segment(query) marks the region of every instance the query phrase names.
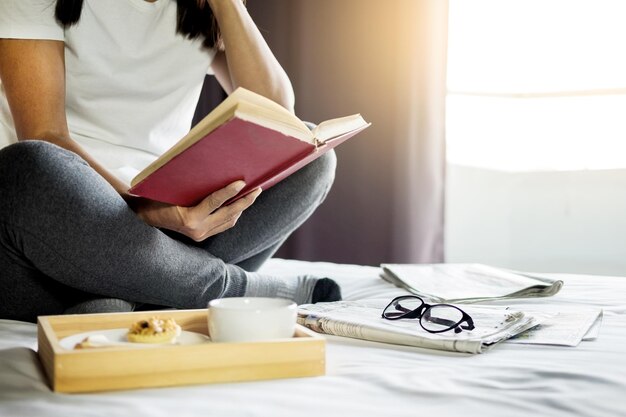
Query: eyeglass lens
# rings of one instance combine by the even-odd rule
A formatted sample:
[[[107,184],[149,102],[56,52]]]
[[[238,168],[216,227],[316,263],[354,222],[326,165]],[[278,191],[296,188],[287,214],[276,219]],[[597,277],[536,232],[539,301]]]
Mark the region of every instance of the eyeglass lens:
[[[443,331],[455,327],[463,318],[462,312],[458,309],[452,306],[444,305],[436,305],[431,307],[426,311],[425,311],[420,320],[421,324],[427,330],[435,332]]]

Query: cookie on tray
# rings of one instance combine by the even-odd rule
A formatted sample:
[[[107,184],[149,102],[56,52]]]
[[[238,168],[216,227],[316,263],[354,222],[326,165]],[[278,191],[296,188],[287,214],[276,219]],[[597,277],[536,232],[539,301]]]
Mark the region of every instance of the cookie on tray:
[[[153,317],[146,320],[141,320],[134,323],[131,327],[127,335],[129,342],[144,343],[161,343],[174,342],[181,332],[181,327],[171,318],[162,319],[157,317]]]

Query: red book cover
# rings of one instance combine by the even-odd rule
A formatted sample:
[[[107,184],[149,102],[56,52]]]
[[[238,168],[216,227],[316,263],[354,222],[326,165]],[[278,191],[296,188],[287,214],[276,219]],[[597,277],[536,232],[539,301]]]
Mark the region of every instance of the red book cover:
[[[180,206],[193,206],[213,192],[237,180],[244,180],[247,185],[231,202],[258,187],[267,189],[294,172],[365,128],[357,129],[329,140],[324,144],[317,146],[279,132],[239,118],[235,116],[212,131],[159,168],[129,190],[131,194]]]

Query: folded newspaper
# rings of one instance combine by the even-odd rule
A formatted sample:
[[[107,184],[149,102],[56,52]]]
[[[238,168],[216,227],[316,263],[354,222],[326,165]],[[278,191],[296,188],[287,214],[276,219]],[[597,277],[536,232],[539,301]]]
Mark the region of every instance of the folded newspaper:
[[[386,320],[381,317],[382,310],[389,303],[389,299],[370,299],[359,301],[346,301],[300,305],[298,311],[298,323],[317,332],[326,334],[386,343],[449,351],[463,352],[475,354],[480,353],[496,344],[523,332],[541,323],[546,318],[539,315],[531,315],[521,311],[510,311],[505,307],[483,306],[462,306],[463,310],[473,318],[475,329],[458,333],[451,331],[435,334],[425,331],[416,319]]]
[[[512,271],[480,264],[382,264],[382,278],[412,293],[436,302],[469,303],[493,300],[534,297],[545,297],[554,295],[559,292],[563,285],[563,281],[550,279],[522,272]]]

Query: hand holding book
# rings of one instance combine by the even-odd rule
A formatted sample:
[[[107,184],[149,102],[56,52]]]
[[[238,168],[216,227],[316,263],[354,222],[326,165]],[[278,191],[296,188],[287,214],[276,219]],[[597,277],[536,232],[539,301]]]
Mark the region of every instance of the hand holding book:
[[[212,193],[195,206],[187,207],[182,207],[147,199],[134,199],[131,205],[139,217],[146,223],[155,227],[176,231],[198,242],[220,233],[234,226],[237,220],[243,211],[252,205],[261,192],[260,188],[255,189],[233,203],[228,205],[223,204],[237,195],[245,186],[244,181],[236,181],[223,188]]]
[[[244,181],[236,181],[214,192],[206,197],[195,206],[187,207],[182,207],[143,198],[131,198],[128,203],[142,220],[151,226],[176,231],[198,242],[222,232],[234,226],[241,213],[251,205],[261,193],[261,189],[257,188],[231,204],[225,205],[226,201],[230,200],[238,194],[245,186]]]

